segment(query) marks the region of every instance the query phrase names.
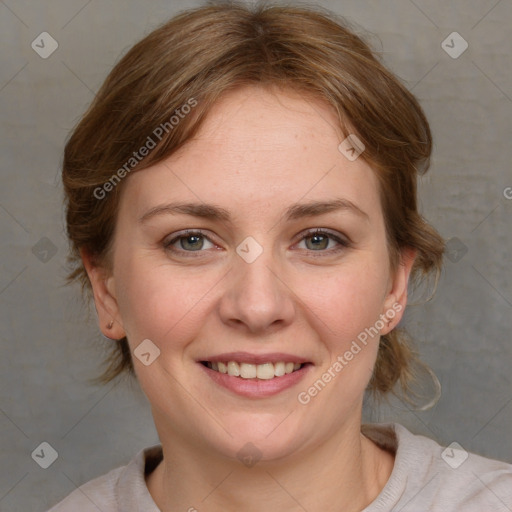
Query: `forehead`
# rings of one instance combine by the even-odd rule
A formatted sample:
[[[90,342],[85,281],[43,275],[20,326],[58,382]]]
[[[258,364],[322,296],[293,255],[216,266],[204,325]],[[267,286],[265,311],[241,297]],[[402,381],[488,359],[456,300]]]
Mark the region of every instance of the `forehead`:
[[[211,144],[242,143],[245,149],[249,150],[257,143],[260,148],[277,149],[276,143],[295,145],[302,137],[307,136],[311,143],[326,145],[331,142],[324,136],[329,132],[335,132],[341,137],[341,131],[334,109],[323,100],[288,89],[279,89],[275,87],[267,87],[252,85],[227,92],[215,103],[195,140],[208,139]],[[255,133],[259,136],[257,141],[252,138]]]
[[[302,198],[310,200],[343,197],[367,209],[378,202],[377,182],[373,170],[362,158],[350,162],[337,148],[346,135],[342,133],[335,110],[324,101],[289,90],[272,90],[257,86],[250,86],[225,93],[214,105],[195,136],[166,160],[132,175],[128,179],[126,194],[130,196],[130,205],[140,208],[178,199],[210,202],[213,194],[217,203],[227,202],[242,207],[248,205],[264,208],[277,204],[283,207]]]

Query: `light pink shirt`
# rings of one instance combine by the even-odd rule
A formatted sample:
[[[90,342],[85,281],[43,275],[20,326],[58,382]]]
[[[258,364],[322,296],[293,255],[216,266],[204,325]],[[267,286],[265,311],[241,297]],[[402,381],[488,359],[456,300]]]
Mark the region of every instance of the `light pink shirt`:
[[[375,500],[361,512],[512,512],[512,465],[465,452],[453,447],[444,448],[434,441],[425,437],[413,434],[399,424],[377,424],[363,426],[363,433],[379,445],[395,453],[395,461],[392,473],[387,483]],[[144,472],[146,467],[153,469],[162,459],[161,445],[156,445],[139,452],[128,465],[116,469],[81,486],[48,512],[160,512],[146,486]]]

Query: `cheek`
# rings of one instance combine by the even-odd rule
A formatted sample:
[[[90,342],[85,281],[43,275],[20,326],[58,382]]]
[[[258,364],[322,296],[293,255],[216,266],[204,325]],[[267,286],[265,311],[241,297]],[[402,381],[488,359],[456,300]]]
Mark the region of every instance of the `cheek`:
[[[199,332],[204,322],[204,317],[208,315],[209,295],[214,296],[216,284],[222,281],[222,272],[190,267],[181,270],[171,264],[156,262],[153,258],[127,255],[119,258],[117,268],[120,269],[116,276],[116,289],[120,314],[132,349],[142,341],[147,338],[154,342],[162,351],[162,355],[180,349]]]
[[[379,268],[374,265],[362,265],[360,260],[352,265],[348,265],[318,279],[314,285],[315,281],[311,279],[303,280],[295,289],[298,295],[307,306],[306,310],[313,311],[319,331],[325,334],[325,340],[329,340],[331,347],[342,348],[367,328],[374,325],[382,312],[382,308],[388,276],[385,268]]]
[[[349,409],[357,407],[372,375],[379,348],[379,330],[383,327],[377,325],[382,311],[384,293],[387,282],[387,275],[384,268],[380,273],[375,267],[367,268],[362,273],[360,264],[321,281],[315,294],[310,294],[306,285],[300,292],[300,296],[305,298],[305,310],[314,312],[309,317],[309,322],[321,343],[317,344],[321,368],[315,378],[304,384],[298,399],[301,404],[306,404],[325,416],[326,404],[329,404],[329,416],[345,417]]]

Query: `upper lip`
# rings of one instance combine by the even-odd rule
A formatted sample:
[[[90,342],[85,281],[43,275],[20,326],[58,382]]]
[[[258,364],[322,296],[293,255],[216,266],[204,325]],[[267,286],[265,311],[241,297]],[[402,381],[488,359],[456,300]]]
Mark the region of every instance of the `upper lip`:
[[[290,362],[303,364],[310,362],[306,359],[300,356],[284,353],[275,353],[257,354],[245,352],[230,352],[202,358],[198,361],[221,362],[226,362],[233,361],[243,363],[256,364],[284,362]]]

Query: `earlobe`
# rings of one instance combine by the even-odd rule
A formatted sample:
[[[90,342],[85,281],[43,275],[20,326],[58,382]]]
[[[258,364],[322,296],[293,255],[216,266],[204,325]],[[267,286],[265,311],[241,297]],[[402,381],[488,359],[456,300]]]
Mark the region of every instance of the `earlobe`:
[[[118,306],[115,294],[114,277],[108,274],[106,270],[95,262],[91,256],[85,249],[81,249],[80,254],[91,284],[97,313],[100,330],[105,337],[113,340],[120,339],[126,336],[120,317]]]

